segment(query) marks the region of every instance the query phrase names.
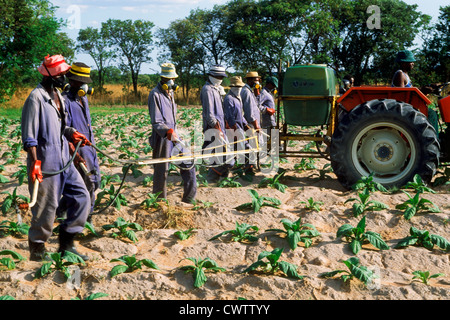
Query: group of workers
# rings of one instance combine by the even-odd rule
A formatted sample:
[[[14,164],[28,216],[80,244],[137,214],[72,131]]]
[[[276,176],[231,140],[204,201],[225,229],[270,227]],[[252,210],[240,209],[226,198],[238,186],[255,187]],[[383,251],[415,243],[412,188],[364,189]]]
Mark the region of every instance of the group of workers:
[[[63,218],[59,229],[59,252],[70,251],[85,260],[90,258],[78,252],[74,243],[75,234],[81,233],[94,208],[95,194],[100,182],[100,167],[95,149],[88,145],[95,144],[87,96],[91,82],[90,69],[86,64],[77,62],[69,66],[61,55],[46,56],[38,69],[43,78],[25,101],[22,112],[22,139],[24,150],[28,153],[27,164],[29,179],[29,193],[33,192],[35,181],[39,180],[38,200],[32,208],[32,219],[28,238],[30,254],[30,260],[39,261],[45,257],[46,251],[45,245],[51,235],[56,216]],[[202,150],[217,150],[237,141],[245,141],[244,147],[249,149],[245,131],[253,132],[275,127],[275,105],[274,96],[278,87],[278,78],[268,76],[262,88],[260,75],[255,71],[248,72],[244,79],[236,75],[229,79],[230,90],[226,94],[222,85],[223,79],[227,77],[225,67],[214,64],[207,73],[207,79],[200,93],[202,109],[204,143]],[[160,81],[148,96],[148,106],[152,127],[152,133],[149,139],[153,152],[153,158],[170,158],[174,148],[186,148],[177,129],[177,106],[174,93],[177,87],[175,81],[178,77],[174,64],[166,63],[161,66]],[[185,160],[180,166],[183,183],[182,203],[191,204],[196,197],[197,187],[195,165]],[[402,87],[412,86],[408,73],[414,65],[415,59],[410,51],[400,51],[396,58],[401,67],[394,75],[391,86]],[[154,164],[153,183],[153,193],[167,199],[168,162]],[[214,182],[227,176],[236,162],[232,159],[217,157],[217,162],[210,166],[207,176],[208,182]],[[243,165],[246,173],[254,173],[252,164],[247,156]],[[349,75],[347,89],[353,86],[354,78]]]
[[[77,255],[86,261],[89,257],[77,251],[74,241],[75,236],[83,231],[85,224],[92,215],[95,201],[95,193],[100,183],[100,170],[96,150],[90,146],[95,144],[88,101],[86,93],[93,90],[87,86],[93,81],[90,77],[90,67],[83,63],[77,62],[69,66],[61,55],[48,55],[37,69],[43,78],[36,88],[30,93],[23,106],[21,123],[23,148],[27,153],[28,188],[32,195],[36,179],[39,183],[36,204],[31,207],[32,217],[28,238],[30,261],[40,261],[46,257],[46,243],[52,234],[55,218],[59,217],[61,221],[59,229],[59,251],[63,254],[68,251]],[[209,141],[205,140],[203,148],[208,149],[210,145],[223,146],[228,143],[227,131],[258,130],[274,126],[275,105],[273,95],[278,85],[278,79],[269,76],[263,89],[260,84],[261,78],[257,72],[248,72],[245,84],[240,77],[230,77],[230,91],[226,95],[221,83],[227,75],[223,66],[213,65],[208,72],[208,78],[201,91],[203,126],[203,132],[206,136],[208,130],[213,130]],[[161,65],[160,81],[148,96],[148,106],[152,127],[152,133],[149,139],[154,159],[171,157],[173,149],[181,144],[185,148],[177,129],[177,106],[174,95],[176,87],[175,81],[178,77],[174,65],[170,63]],[[185,161],[180,165],[183,190],[182,203],[192,204],[196,197],[197,187],[195,166]],[[154,164],[153,185],[153,194],[159,193],[160,198],[167,198],[168,161]],[[234,162],[226,161],[222,164],[220,160],[209,168],[208,179],[212,181],[227,176]],[[247,162],[244,168],[248,171],[252,171],[252,164]]]

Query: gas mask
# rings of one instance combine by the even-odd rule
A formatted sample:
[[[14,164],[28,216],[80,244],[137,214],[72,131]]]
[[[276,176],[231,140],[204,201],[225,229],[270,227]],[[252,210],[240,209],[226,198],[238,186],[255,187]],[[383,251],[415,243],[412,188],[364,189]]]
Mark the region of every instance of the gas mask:
[[[45,68],[49,75],[45,82],[53,87],[58,89],[61,91],[63,91],[66,84],[66,79],[65,75],[57,76],[52,76],[45,64],[43,64]]]
[[[259,95],[260,94],[260,90],[261,86],[260,87],[259,81],[255,81],[253,85],[253,90],[255,95]]]
[[[87,95],[85,94],[92,95],[94,91],[94,89],[93,88],[88,86],[87,84],[84,84],[78,89],[77,94],[81,97]]]
[[[180,87],[176,84],[175,83],[173,79],[171,79],[166,82],[167,83],[162,84],[162,88],[165,90],[169,90],[178,91],[176,90]]]
[[[76,93],[81,97],[85,96],[86,94],[91,95],[93,94],[94,90],[94,88],[90,87],[86,84],[82,84],[78,89]],[[63,88],[63,91],[70,91],[71,89],[71,88],[70,84],[65,84]],[[76,91],[76,88],[75,89]]]

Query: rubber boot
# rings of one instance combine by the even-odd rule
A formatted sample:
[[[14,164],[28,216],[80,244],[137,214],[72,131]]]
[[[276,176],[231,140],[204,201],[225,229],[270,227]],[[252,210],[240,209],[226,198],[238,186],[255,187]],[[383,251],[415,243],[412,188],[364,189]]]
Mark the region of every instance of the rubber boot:
[[[81,257],[84,261],[88,261],[89,257],[78,252],[75,247],[74,242],[74,238],[76,234],[72,233],[69,233],[64,230],[60,229],[59,234],[59,244],[60,246],[58,252],[60,252],[63,256],[66,250],[77,255]]]
[[[46,251],[45,244],[46,243],[39,243],[28,240],[30,255],[30,260],[33,261],[41,261],[44,259]]]

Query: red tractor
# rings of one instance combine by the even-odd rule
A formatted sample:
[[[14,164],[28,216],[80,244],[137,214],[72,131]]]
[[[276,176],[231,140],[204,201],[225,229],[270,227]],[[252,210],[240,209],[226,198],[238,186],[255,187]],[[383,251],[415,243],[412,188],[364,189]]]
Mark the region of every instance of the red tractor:
[[[413,179],[414,175],[419,174],[425,183],[429,183],[435,174],[440,163],[449,161],[450,149],[450,96],[440,98],[437,112],[441,118],[439,126],[437,117],[433,128],[429,120],[429,106],[433,103],[417,88],[374,87],[370,86],[353,87],[339,97],[338,83],[332,69],[322,65],[296,65],[287,69],[283,82],[282,92],[278,100],[278,127],[283,148],[280,152],[280,156],[321,157],[329,159],[334,172],[342,185],[349,189],[362,177],[372,175],[374,180],[387,187],[401,187]],[[288,150],[288,144],[290,140],[316,141],[317,152],[302,153]],[[315,134],[297,134],[288,129],[292,126],[321,126]],[[327,129],[324,135],[322,129]]]

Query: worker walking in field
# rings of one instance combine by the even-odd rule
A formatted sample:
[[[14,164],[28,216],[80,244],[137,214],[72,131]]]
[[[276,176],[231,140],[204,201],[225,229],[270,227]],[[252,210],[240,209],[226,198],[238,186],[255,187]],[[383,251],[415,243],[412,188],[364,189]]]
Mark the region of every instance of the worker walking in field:
[[[64,84],[64,75],[70,68],[61,55],[46,57],[38,70],[43,76],[43,80],[29,95],[23,106],[21,124],[24,150],[28,152],[27,163],[27,168],[29,176],[29,190],[31,195],[36,178],[39,182],[39,185],[36,204],[31,208],[32,218],[28,236],[29,240],[30,260],[37,261],[44,259],[46,251],[45,244],[52,234],[57,209],[61,200],[67,204],[67,216],[60,225],[59,232],[59,250],[63,255],[67,250],[78,255],[84,260],[88,260],[87,256],[78,253],[74,245],[74,236],[83,231],[90,209],[90,198],[83,179],[72,162],[65,170],[61,171],[70,161],[68,140],[77,145],[81,140],[81,147],[89,143],[88,139],[74,128],[67,126],[66,119],[67,112],[63,98],[57,88],[61,88]]]
[[[224,146],[227,142],[225,120],[224,114],[220,87],[224,78],[227,77],[224,66],[216,65],[211,67],[207,74],[208,78],[200,93],[200,98],[202,105],[203,131],[204,135],[204,142],[202,148],[204,153],[225,152]],[[207,179],[209,183],[217,182],[220,178],[224,178],[228,176],[231,165],[226,163],[225,157],[209,158],[208,164],[211,165],[207,175]]]
[[[244,117],[247,123],[247,127],[245,128],[247,132],[247,136],[250,136],[254,133],[248,132],[252,130],[259,131],[261,128],[261,113],[258,104],[257,97],[260,93],[260,87],[259,80],[260,82],[260,77],[258,73],[254,71],[249,71],[245,77],[247,82],[243,88],[242,87],[241,95],[243,107]],[[253,168],[256,162],[256,158],[249,154],[246,158],[246,162],[244,170],[246,174],[250,174],[254,173]]]
[[[86,64],[79,62],[75,62],[71,67],[66,75],[69,80],[69,90],[62,92],[65,99],[65,103],[68,115],[67,120],[67,125],[74,128],[79,132],[85,135],[91,143],[95,143],[94,134],[92,128],[91,118],[87,95],[93,90],[87,86],[92,82],[90,75],[90,68]],[[98,188],[100,183],[100,169],[97,154],[95,148],[81,148],[78,153],[74,161],[75,165],[82,177],[90,194],[91,203],[90,210],[90,215],[93,211],[95,200],[95,192]],[[73,144],[69,142],[69,145],[73,154],[74,148]],[[83,170],[82,165],[85,166],[87,173]],[[65,209],[62,204],[60,210]]]
[[[233,142],[233,149],[239,151],[249,149],[248,141],[245,138],[245,127],[247,127],[247,123],[242,112],[242,101],[240,95],[242,89],[245,85],[241,77],[235,76],[230,78],[230,89],[224,99],[223,105],[225,120],[229,127],[227,130],[227,134],[228,140]],[[246,158],[242,155],[243,160],[238,162],[244,163]]]
[[[174,89],[176,85],[174,81],[178,77],[174,65],[170,63],[164,63],[161,67],[160,81],[154,89],[150,93],[148,99],[148,105],[152,128],[152,133],[149,140],[153,151],[153,158],[170,158],[175,145],[181,143],[177,132],[176,123],[177,106],[174,99]],[[183,186],[184,190],[181,202],[190,204],[195,198],[197,190],[196,175],[195,167],[189,162],[185,161],[179,166],[181,167],[180,174],[183,181]],[[153,186],[153,194],[160,193],[158,198],[167,198],[167,181],[169,164],[167,162],[154,164]]]
[[[261,91],[260,95],[256,97],[259,104],[259,108],[261,112],[261,128],[269,131],[270,134],[270,129],[276,126],[275,113],[275,107],[274,92],[278,87],[278,79],[274,77],[268,77],[266,80],[266,85]]]

